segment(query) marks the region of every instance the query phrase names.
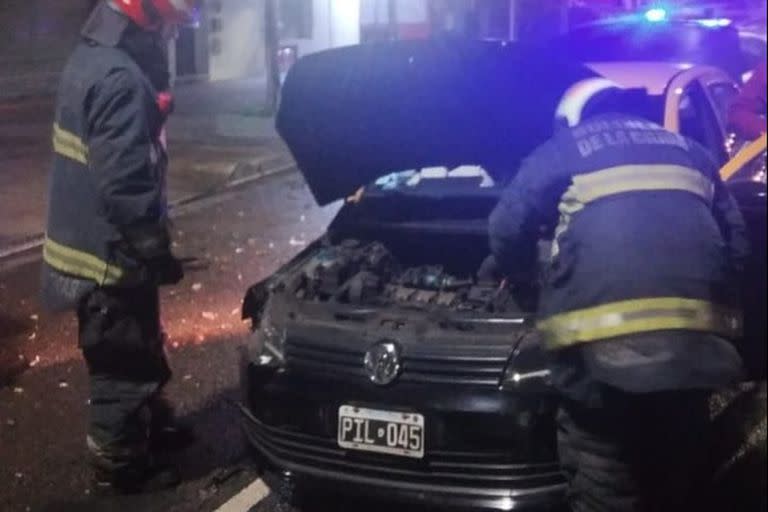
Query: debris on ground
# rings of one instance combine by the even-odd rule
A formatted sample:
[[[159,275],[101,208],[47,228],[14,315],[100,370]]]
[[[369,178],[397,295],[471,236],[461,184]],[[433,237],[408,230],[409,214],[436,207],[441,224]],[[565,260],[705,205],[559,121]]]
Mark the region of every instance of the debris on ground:
[[[35,340],[37,336],[37,332],[33,332],[26,338],[30,341]]]
[[[202,285],[201,283],[194,283],[191,287],[192,291],[197,292],[201,290],[203,286]]]
[[[36,314],[31,314],[29,318],[33,321],[37,322],[39,320],[39,316]]]
[[[13,390],[14,393],[17,394],[23,394],[24,390],[22,387],[14,387]]]
[[[36,366],[40,363],[41,359],[39,355],[37,355],[29,364],[28,366],[31,368]],[[29,339],[33,339],[35,338],[30,337]]]
[[[293,247],[302,247],[306,245],[306,241],[298,239],[294,238],[296,237],[291,237],[289,241],[289,245]]]
[[[64,380],[60,380],[58,384],[58,387],[62,389],[68,388],[69,386],[68,382]]]
[[[215,313],[207,311],[203,311],[205,312],[202,312],[202,317],[207,320],[212,321],[216,319],[217,317],[217,315]]]

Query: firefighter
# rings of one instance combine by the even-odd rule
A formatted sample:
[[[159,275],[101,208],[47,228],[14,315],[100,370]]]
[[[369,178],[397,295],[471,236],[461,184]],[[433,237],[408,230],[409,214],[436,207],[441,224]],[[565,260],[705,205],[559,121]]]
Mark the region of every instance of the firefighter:
[[[549,356],[552,383],[562,398],[557,418],[559,456],[569,484],[568,499],[574,511],[663,511],[700,510],[692,504],[692,488],[708,418],[709,392],[740,380],[743,364],[731,341],[740,336],[741,324],[737,285],[748,251],[744,223],[736,204],[719,178],[717,164],[701,146],[646,119],[649,97],[638,91],[624,91],[597,77],[576,85],[564,98],[557,115],[564,125],[525,161],[490,217],[490,243],[499,272],[522,286],[541,280],[537,326]],[[536,248],[543,235],[552,239],[551,250],[543,259]]]
[[[103,0],[96,5],[82,32],[82,37],[64,69],[59,87],[53,130],[54,163],[52,171],[42,280],[43,300],[52,310],[76,310],[79,328],[79,343],[90,375],[90,419],[87,444],[97,489],[118,492],[136,492],[176,485],[179,476],[173,468],[159,466],[153,457],[159,450],[179,448],[192,441],[191,431],[175,421],[171,407],[161,394],[171,375],[164,351],[159,314],[158,286],[178,283],[183,277],[182,265],[172,254],[167,218],[165,183],[167,160],[163,127],[172,107],[166,49],[174,27],[196,12],[190,0]]]
[[[729,112],[729,123],[740,139],[749,141],[754,140],[766,133],[766,116],[768,112],[766,74],[766,62],[762,62],[755,69],[752,76],[744,86],[741,92],[732,105]]]

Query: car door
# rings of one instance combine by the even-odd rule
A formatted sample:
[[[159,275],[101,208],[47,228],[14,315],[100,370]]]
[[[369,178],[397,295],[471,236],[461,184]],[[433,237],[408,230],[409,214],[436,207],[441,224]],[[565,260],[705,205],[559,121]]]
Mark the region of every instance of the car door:
[[[721,166],[729,160],[727,149],[727,112],[729,96],[736,85],[725,72],[716,68],[700,66],[694,67],[675,76],[668,85],[665,94],[665,128],[697,141],[710,151]]]
[[[766,275],[766,196],[765,164],[766,144],[766,135],[748,145],[731,158],[728,151],[727,110],[737,90],[733,89],[734,83],[725,73],[713,68],[693,68],[676,76],[667,87],[665,102],[665,128],[694,139],[709,149],[722,165],[721,174],[741,209],[746,221],[752,248],[752,254],[746,270],[746,285],[743,290],[743,302],[745,317],[745,337],[737,344],[746,365],[750,378],[766,378],[766,338],[768,334],[765,311],[768,306]]]

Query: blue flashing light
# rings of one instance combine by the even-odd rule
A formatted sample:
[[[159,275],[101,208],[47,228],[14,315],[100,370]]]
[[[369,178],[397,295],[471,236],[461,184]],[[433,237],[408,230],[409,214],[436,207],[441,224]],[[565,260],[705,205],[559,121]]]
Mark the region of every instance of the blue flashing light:
[[[645,12],[644,16],[647,21],[651,23],[659,23],[664,22],[668,20],[669,14],[667,10],[660,7],[650,9]]]
[[[727,27],[732,24],[732,20],[725,18],[715,18],[711,19],[704,19],[696,20],[699,24],[707,28],[716,28]]]

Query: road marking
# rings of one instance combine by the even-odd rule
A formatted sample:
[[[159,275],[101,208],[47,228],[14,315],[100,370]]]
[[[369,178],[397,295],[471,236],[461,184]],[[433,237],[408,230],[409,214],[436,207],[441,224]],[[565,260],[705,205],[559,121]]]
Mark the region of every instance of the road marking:
[[[261,479],[257,479],[226,503],[216,510],[216,512],[248,512],[256,505],[268,496],[271,493],[266,485]]]

